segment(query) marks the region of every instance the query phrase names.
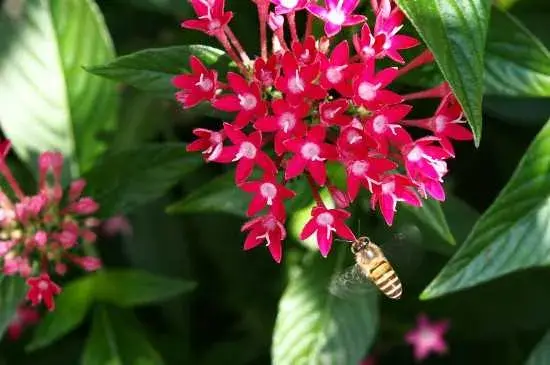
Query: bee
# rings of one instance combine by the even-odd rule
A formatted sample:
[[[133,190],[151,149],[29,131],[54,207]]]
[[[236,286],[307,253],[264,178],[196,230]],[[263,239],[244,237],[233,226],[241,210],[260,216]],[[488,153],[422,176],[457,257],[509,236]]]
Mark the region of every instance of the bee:
[[[402,294],[402,285],[400,280],[392,266],[384,254],[381,248],[375,244],[367,237],[363,236],[352,242],[351,247],[352,252],[355,256],[356,268],[382,292],[388,297],[392,299],[399,299]]]

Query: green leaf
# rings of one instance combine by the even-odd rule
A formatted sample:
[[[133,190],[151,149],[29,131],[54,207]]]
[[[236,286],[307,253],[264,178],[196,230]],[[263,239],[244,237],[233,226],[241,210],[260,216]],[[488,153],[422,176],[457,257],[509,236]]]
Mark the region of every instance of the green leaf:
[[[191,55],[198,57],[207,67],[223,71],[227,70],[230,60],[223,51],[212,47],[201,45],[186,45],[163,48],[148,49],[120,57],[106,64],[85,68],[91,73],[117,81],[125,83],[144,91],[168,98],[173,98],[176,90],[172,85],[171,81],[173,77],[189,70],[188,60]]]
[[[92,303],[93,299],[94,282],[91,277],[87,276],[81,279],[76,280],[64,287],[62,292],[55,300],[56,306],[55,311],[48,313],[40,323],[34,332],[33,339],[26,348],[29,352],[46,347],[59,339],[78,327],[83,321]]]
[[[19,305],[24,299],[27,289],[25,280],[19,277],[11,276],[3,276],[0,277],[0,338],[2,337],[10,323],[13,319],[16,313],[16,310]]]
[[[0,123],[5,134],[12,142],[16,153],[35,171],[37,154],[46,150],[59,150],[70,160],[70,173],[76,177],[91,167],[96,157],[106,149],[99,135],[115,126],[118,100],[114,85],[106,81],[94,77],[81,69],[81,65],[102,63],[114,57],[114,49],[102,16],[96,4],[91,0],[25,0],[21,15],[4,13],[0,17],[0,113]]]
[[[543,338],[537,345],[534,350],[529,357],[525,365],[546,365],[550,364],[550,332],[547,332]]]
[[[482,126],[482,105],[484,66],[484,55],[489,17],[490,2],[485,0],[472,0],[468,1],[452,0],[396,0],[400,7],[417,30],[434,55],[435,59],[445,78],[449,83],[462,107],[475,136],[476,146],[480,144]]]
[[[272,348],[272,364],[358,364],[372,344],[378,329],[378,314],[377,293],[374,291],[344,299],[331,295],[328,289],[333,274],[340,272],[344,267],[344,260],[348,247],[340,247],[325,260],[317,253],[307,254],[302,263],[291,267],[289,282],[280,301],[275,327]]]
[[[513,96],[525,96],[546,97],[550,96],[550,53],[546,48],[524,25],[512,15],[494,8],[491,17],[491,21],[488,35],[485,65],[485,78],[486,94],[491,94]]]
[[[466,241],[439,274],[422,294],[423,299],[433,298],[480,284],[518,270],[550,265],[550,239],[547,222],[550,221],[550,122],[548,122],[534,140],[522,159],[512,177],[494,202],[478,221]]]
[[[134,316],[127,312],[111,308],[107,309],[101,306],[95,310],[92,326],[92,329],[84,350],[82,361],[82,365],[159,365],[164,363],[161,357],[152,346]]]
[[[96,298],[101,301],[114,304],[120,307],[128,307],[158,303],[188,292],[194,289],[196,283],[151,274],[143,271],[133,270],[120,270],[104,270],[95,274],[93,279]]]
[[[451,245],[455,245],[456,242],[447,222],[444,212],[440,203],[432,199],[424,199],[421,207],[415,207],[404,204],[400,209],[406,211],[416,220],[423,225],[436,232],[439,237],[445,242]]]
[[[129,211],[140,205],[155,199],[161,196],[184,176],[202,164],[200,157],[186,152],[184,144],[152,144],[105,155],[85,177],[88,183],[86,193],[96,199],[100,205],[100,216],[107,217]]]

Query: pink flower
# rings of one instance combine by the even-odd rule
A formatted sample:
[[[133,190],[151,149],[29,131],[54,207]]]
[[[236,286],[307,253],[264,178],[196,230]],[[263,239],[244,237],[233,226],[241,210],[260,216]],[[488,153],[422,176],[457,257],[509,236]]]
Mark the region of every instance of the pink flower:
[[[99,270],[102,266],[102,262],[99,258],[91,256],[86,256],[84,257],[76,257],[72,258],[72,261],[76,264],[82,267],[84,270],[89,272]]]
[[[68,197],[69,201],[74,201],[81,197],[82,194],[86,185],[86,181],[83,179],[77,179],[70,184]]]
[[[105,235],[109,237],[113,237],[120,234],[127,236],[132,235],[133,231],[132,226],[130,222],[125,216],[121,215],[116,215],[106,220],[103,224],[101,229]]]
[[[184,28],[198,30],[210,35],[216,35],[223,31],[223,28],[229,23],[233,16],[233,12],[225,12],[224,8],[225,0],[190,0],[198,19],[186,20],[180,25]]]
[[[309,172],[317,184],[324,185],[326,180],[326,175],[325,160],[336,160],[337,154],[335,146],[324,142],[326,134],[326,129],[322,126],[318,125],[312,127],[304,138],[296,138],[288,140],[283,144],[289,151],[294,153],[293,157],[287,161],[285,173],[285,179],[289,180],[301,174],[305,169]]]
[[[376,358],[373,356],[368,356],[368,357],[361,361],[359,365],[376,365],[377,363]]]
[[[280,15],[304,9],[308,5],[311,0],[271,0],[272,3],[276,5],[275,10],[276,14]]]
[[[351,80],[356,72],[361,69],[361,64],[352,64],[349,59],[349,46],[347,41],[341,41],[333,50],[329,59],[323,54],[320,55],[321,61],[321,74],[320,83],[323,88],[327,90],[333,88],[346,97],[351,97],[353,93],[351,85]]]
[[[284,74],[277,79],[275,85],[278,89],[284,93],[288,102],[295,105],[304,102],[305,98],[317,100],[325,97],[327,92],[318,85],[314,84],[314,80],[319,76],[319,64],[315,64],[299,68],[295,59],[291,53],[286,53],[282,59],[282,66]]]
[[[235,176],[235,182],[239,184],[245,181],[251,174],[255,165],[260,166],[266,174],[273,175],[276,173],[277,169],[274,163],[268,155],[261,149],[262,139],[261,132],[254,132],[248,136],[228,123],[224,123],[224,130],[228,137],[234,144],[233,146],[224,147],[223,151],[217,161],[225,163],[238,161]]]
[[[40,320],[40,316],[37,310],[33,308],[28,308],[24,306],[19,306],[17,309],[15,314],[7,329],[7,333],[10,340],[14,341],[19,339],[26,328],[35,324]]]
[[[223,142],[225,138],[223,130],[218,132],[206,129],[200,128],[196,128],[191,132],[199,138],[186,146],[186,151],[190,152],[192,151],[196,152],[201,151],[206,161],[215,161],[219,156],[223,148]]]
[[[347,125],[351,123],[352,117],[346,113],[349,107],[349,103],[347,99],[340,98],[333,101],[324,102],[319,105],[319,114],[321,123],[328,127],[329,126],[338,126],[342,127]]]
[[[220,110],[230,112],[238,112],[233,125],[239,129],[245,127],[252,119],[264,116],[267,111],[266,104],[262,97],[261,92],[260,85],[255,82],[248,84],[246,80],[238,74],[230,72],[227,76],[228,81],[231,88],[236,94],[230,95],[224,95],[220,97],[212,103],[213,107]]]
[[[55,181],[59,185],[61,177],[63,164],[63,157],[61,153],[57,152],[48,152],[50,151],[42,153],[39,157],[38,161],[39,167],[39,186],[44,187],[45,183],[48,174],[51,170]]]
[[[99,209],[99,205],[90,197],[83,197],[77,201],[72,203],[68,206],[68,210],[73,213],[83,215],[87,215],[95,213]]]
[[[386,176],[379,184],[373,184],[372,186],[373,190],[371,198],[371,207],[373,211],[378,203],[382,214],[387,224],[391,226],[395,215],[397,202],[405,202],[408,204],[415,206],[421,206],[421,201],[414,191],[415,184],[407,177],[399,174]]]
[[[286,237],[286,231],[283,223],[276,217],[272,214],[267,215],[254,218],[244,224],[241,229],[242,232],[249,230],[249,232],[245,240],[244,249],[248,250],[256,247],[265,241],[268,248],[273,258],[277,263],[281,263],[282,253],[282,242]]]
[[[412,142],[412,139],[406,130],[399,124],[406,115],[411,111],[412,107],[405,104],[398,104],[389,106],[374,113],[369,119],[366,124],[366,129],[378,144],[379,151],[383,154],[388,154],[388,149],[390,144],[399,147],[408,143]]]
[[[264,117],[257,120],[254,124],[255,128],[263,132],[275,132],[274,143],[275,152],[280,155],[287,151],[284,145],[285,141],[293,137],[300,137],[304,135],[307,128],[304,119],[309,113],[309,106],[304,103],[294,105],[288,104],[284,99],[277,99],[272,102],[273,116]]]
[[[54,296],[61,293],[61,288],[56,284],[52,281],[47,273],[43,273],[38,277],[32,277],[27,279],[27,284],[29,287],[27,294],[27,300],[31,301],[32,305],[37,305],[43,301],[45,305],[49,311],[53,311],[55,309]]]
[[[279,65],[278,67],[279,57],[276,55],[272,55],[266,62],[261,58],[256,59],[254,63],[254,75],[256,80],[264,87],[269,87],[273,85],[275,80],[279,74]]]
[[[218,87],[218,76],[216,71],[207,69],[203,63],[196,56],[191,56],[189,62],[191,69],[191,74],[184,74],[173,77],[172,84],[176,87],[182,90],[176,93],[176,99],[181,103],[184,108],[191,108],[203,101],[212,101],[216,94]]]
[[[433,144],[440,141],[435,137],[423,137],[402,147],[401,151],[405,162],[405,167],[409,176],[414,180],[420,177],[424,177],[435,180],[440,180],[447,172],[447,165],[444,160],[450,157],[447,151]]]
[[[258,181],[245,182],[239,186],[244,191],[255,195],[254,196],[249,206],[247,213],[248,216],[253,216],[267,206],[269,206],[272,214],[277,217],[284,219],[285,215],[285,209],[282,201],[295,197],[295,193],[281,184],[277,183],[276,178],[269,175]]]
[[[417,318],[417,327],[409,331],[405,336],[405,340],[414,347],[414,356],[417,361],[421,361],[428,357],[430,353],[445,354],[447,351],[447,345],[444,338],[445,333],[447,332],[450,324],[448,320],[445,320],[431,323],[426,315],[422,314]]]
[[[293,42],[292,47],[292,51],[296,60],[297,60],[300,66],[311,65],[317,61],[318,52],[315,39],[313,36],[310,36],[305,39],[303,43],[297,42]]]
[[[325,32],[328,37],[332,37],[339,33],[343,26],[351,26],[359,24],[367,20],[364,16],[352,14],[359,4],[360,0],[325,0],[325,8],[313,3],[307,6],[307,10],[311,12],[311,13],[325,22]]]
[[[366,60],[373,58],[382,58],[386,56],[399,63],[403,64],[405,61],[398,51],[404,49],[408,49],[416,46],[420,43],[414,38],[409,36],[396,34],[402,29],[403,14],[397,7],[391,12],[390,0],[382,0],[381,5],[377,14],[374,35],[366,22],[363,26],[359,36],[354,34],[354,44],[358,54]]]
[[[357,158],[351,159],[346,162],[347,182],[348,192],[352,202],[356,198],[361,185],[362,185],[370,191],[373,192],[373,184],[379,184],[381,179],[381,175],[396,168],[397,164],[387,159],[383,158],[364,157],[362,158]]]
[[[374,63],[372,62],[366,63],[360,76],[355,79],[353,85],[354,95],[353,100],[357,105],[361,105],[370,110],[375,110],[379,108],[383,105],[387,105],[396,104],[402,102],[403,98],[399,95],[391,91],[383,89],[388,85],[397,77],[398,69],[394,67],[384,69],[375,74]]]
[[[311,213],[312,217],[305,225],[300,235],[300,239],[304,240],[316,233],[317,242],[321,253],[325,258],[330,251],[333,239],[333,231],[342,238],[348,240],[355,240],[355,236],[349,227],[343,222],[352,215],[348,212],[341,209],[329,209],[318,206],[313,208]]]

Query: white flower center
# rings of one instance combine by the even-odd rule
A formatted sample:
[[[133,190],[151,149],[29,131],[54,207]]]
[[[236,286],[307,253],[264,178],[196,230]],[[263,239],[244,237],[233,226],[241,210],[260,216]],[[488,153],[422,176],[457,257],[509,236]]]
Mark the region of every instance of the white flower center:
[[[286,8],[288,9],[293,8],[297,5],[299,0],[280,0],[279,2],[281,6]]]
[[[394,181],[390,181],[383,184],[382,183],[381,189],[383,194],[390,194],[394,192],[395,190],[395,183]]]
[[[42,291],[46,291],[49,287],[49,283],[47,281],[43,280],[41,280],[38,284],[38,288]]]
[[[436,133],[441,133],[445,128],[448,121],[448,118],[442,115],[439,115],[433,119],[434,128]]]
[[[219,144],[223,142],[223,138],[221,133],[217,132],[212,132],[209,138],[209,142],[212,144]]]
[[[367,57],[373,57],[375,54],[376,53],[373,47],[369,46],[366,46],[361,49],[363,55]]]
[[[269,85],[273,83],[273,75],[271,71],[261,70],[260,73],[260,78],[262,83],[266,85]]]
[[[246,94],[242,94],[238,95],[239,100],[242,108],[248,111],[253,110],[257,105],[257,99],[253,94],[247,93]]]
[[[271,231],[275,230],[277,226],[277,222],[275,218],[273,217],[267,217],[263,222],[263,226],[268,232]],[[267,237],[266,238],[267,240]]]
[[[208,27],[209,31],[213,31],[219,29],[221,25],[221,22],[219,20],[215,19],[214,19],[209,22]]]
[[[373,123],[373,129],[377,134],[381,134],[385,132],[388,120],[385,116],[381,115],[379,115],[374,118]]]
[[[343,78],[342,69],[346,67],[347,66],[342,66],[338,67],[329,67],[326,71],[326,77],[329,82],[333,84],[337,84],[341,82]]]
[[[300,58],[303,62],[307,63],[310,60],[311,56],[309,49],[305,49],[303,53],[301,54]]]
[[[294,114],[290,112],[285,112],[280,115],[278,121],[279,126],[282,128],[285,133],[286,133],[294,128],[296,124],[296,118]]]
[[[360,98],[364,100],[369,101],[373,100],[376,96],[378,88],[378,86],[376,85],[371,84],[367,82],[363,82],[359,85],[358,90],[358,94]]]
[[[369,166],[368,162],[367,162],[363,160],[359,161],[354,161],[351,167],[351,172],[356,176],[363,176],[366,172],[367,171]]]
[[[407,159],[412,162],[416,162],[420,160],[423,156],[423,155],[422,151],[420,147],[416,146],[407,154]]]
[[[326,212],[319,214],[316,219],[317,224],[321,226],[332,226],[334,222],[334,218],[331,213],[327,212]]]
[[[277,194],[277,189],[275,185],[271,183],[267,182],[263,183],[260,187],[260,193],[263,197],[267,199],[267,201],[268,205],[272,205],[273,201]]]
[[[426,329],[422,329],[421,331],[420,329],[419,337],[424,346],[429,346],[434,344],[438,342],[438,337],[433,331]]]
[[[204,74],[201,74],[199,80],[196,84],[202,91],[207,92],[211,91],[214,85],[213,81],[211,79],[204,77]]]
[[[255,145],[250,142],[246,141],[240,145],[239,152],[238,154],[248,159],[252,159],[256,157],[257,149]]]
[[[347,133],[346,139],[349,144],[354,144],[362,140],[363,139],[361,135],[356,131],[355,130],[351,130],[351,131]]]
[[[304,158],[308,160],[320,160],[319,156],[320,152],[320,147],[316,144],[311,142],[307,142],[301,147],[301,151],[300,151],[303,157]]]
[[[297,70],[296,73],[294,77],[289,78],[288,83],[288,88],[290,92],[294,94],[298,94],[304,92],[305,88],[305,86],[304,82],[300,77],[300,76]]]
[[[328,21],[329,22],[336,25],[341,25],[345,22],[346,18],[346,14],[339,8],[333,8],[327,13],[326,17]]]
[[[342,108],[337,108],[333,109],[328,109],[324,111],[323,116],[326,119],[334,119],[334,118],[336,115],[341,109]]]

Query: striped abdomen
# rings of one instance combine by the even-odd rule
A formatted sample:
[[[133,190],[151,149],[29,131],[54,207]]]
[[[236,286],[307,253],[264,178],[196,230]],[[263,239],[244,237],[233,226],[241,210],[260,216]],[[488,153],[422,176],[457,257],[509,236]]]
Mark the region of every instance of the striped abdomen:
[[[373,266],[370,270],[369,277],[380,290],[387,296],[392,299],[400,299],[402,292],[402,285],[396,273],[391,266],[385,257],[384,259],[377,262],[377,265]]]

